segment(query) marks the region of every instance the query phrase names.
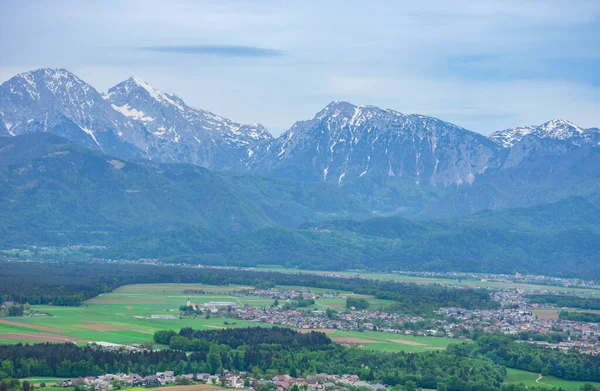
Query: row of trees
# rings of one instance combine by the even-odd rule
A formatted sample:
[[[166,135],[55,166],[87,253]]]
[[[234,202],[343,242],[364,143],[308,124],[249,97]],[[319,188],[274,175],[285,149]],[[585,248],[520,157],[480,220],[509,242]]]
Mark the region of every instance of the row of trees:
[[[455,345],[450,345],[447,351],[459,357],[486,357],[496,363],[504,366],[557,377],[569,380],[600,382],[600,356],[580,353],[576,351],[563,351],[533,344],[516,342],[509,336],[498,334],[483,334],[476,337],[476,343]]]
[[[388,281],[379,281],[356,278],[348,279],[339,279],[309,274],[294,274],[240,270],[212,269],[193,269],[181,267],[164,267],[148,265],[121,265],[117,268],[109,264],[61,264],[59,268],[54,264],[41,263],[31,268],[29,264],[16,262],[6,263],[0,262],[0,298],[4,301],[15,301],[20,303],[65,305],[72,306],[80,305],[83,301],[123,285],[145,283],[201,283],[213,285],[241,284],[254,286],[263,285],[297,285],[341,291],[349,291],[360,294],[372,295],[378,298],[396,301],[388,310],[409,313],[431,313],[439,307],[458,307],[472,309],[483,309],[496,308],[499,304],[491,300],[488,291],[483,289],[456,289],[435,285],[421,285]],[[298,306],[311,303],[306,299],[295,304]],[[25,279],[28,283],[22,284]]]
[[[529,299],[529,303],[535,303],[543,305],[553,305],[557,307],[576,308],[592,310],[600,310],[600,298],[594,298],[574,296],[563,295],[543,294],[539,295],[529,295],[525,297]]]
[[[583,322],[587,322],[600,323],[600,314],[596,313],[587,312],[565,311],[561,311],[559,314],[559,318],[565,320],[569,320]]]
[[[338,374],[355,373],[363,380],[401,386],[413,383],[419,387],[434,389],[442,382],[452,391],[470,391],[499,390],[505,373],[505,369],[484,358],[455,357],[445,352],[413,353],[388,353],[349,348],[319,341],[327,341],[326,336],[313,335],[304,340],[303,336],[293,336],[274,331],[282,340],[278,343],[276,338],[269,338],[261,331],[246,328],[238,335],[225,334],[216,336],[217,341],[229,341],[233,346],[209,342],[202,350],[186,355],[184,351],[167,350],[156,352],[110,352],[88,347],[79,347],[72,344],[56,345],[49,344],[0,346],[0,357],[6,358],[2,364],[6,369],[4,376],[11,377],[44,376],[75,377],[121,372],[134,372],[143,375],[152,374],[157,371],[172,370],[177,374],[206,372],[219,373],[224,370],[237,371],[246,371],[257,378],[269,378],[278,374],[289,374],[293,376],[305,376],[309,374],[324,373]],[[286,345],[290,341],[297,341],[300,345]],[[196,335],[196,331],[190,331],[191,335]],[[240,345],[242,338],[246,342]]]

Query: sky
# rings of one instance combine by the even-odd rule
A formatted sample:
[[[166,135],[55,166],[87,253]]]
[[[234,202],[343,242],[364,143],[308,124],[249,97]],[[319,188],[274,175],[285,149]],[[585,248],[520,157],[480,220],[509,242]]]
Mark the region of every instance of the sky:
[[[309,119],[331,101],[338,100],[433,116],[484,134],[514,126],[538,124],[561,117],[584,127],[600,127],[600,1],[457,0],[453,1],[269,1],[93,1],[24,1],[0,0],[0,83],[18,73],[39,68],[67,68],[102,92],[133,75],[164,91],[177,94],[189,104],[244,123],[262,122],[275,136],[290,128],[295,121]]]

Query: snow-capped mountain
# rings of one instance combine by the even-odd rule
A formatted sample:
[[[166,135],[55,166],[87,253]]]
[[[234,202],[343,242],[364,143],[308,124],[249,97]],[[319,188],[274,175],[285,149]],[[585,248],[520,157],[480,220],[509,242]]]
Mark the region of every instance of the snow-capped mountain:
[[[495,144],[483,136],[435,118],[419,115],[407,115],[396,111],[370,106],[356,106],[345,102],[333,101],[311,120],[297,122],[280,137],[266,144],[251,160],[250,165],[255,171],[305,180],[329,181],[341,184],[367,175],[379,182],[392,178],[408,179],[418,184],[444,185],[470,183],[479,175],[500,165],[498,149]]]
[[[245,160],[253,154],[256,146],[273,138],[261,124],[242,125],[209,112],[189,107],[177,96],[163,93],[137,78],[131,78],[113,87],[103,96],[91,86],[66,69],[40,69],[17,75],[0,86],[0,136],[11,136],[35,132],[49,132],[66,138],[90,149],[97,149],[116,156],[128,158],[146,158],[161,161],[194,163],[208,168],[219,169],[246,169]]]
[[[500,131],[496,131],[489,136],[490,140],[494,141],[498,145],[504,148],[511,148],[514,144],[518,142],[524,137],[532,133],[536,128],[536,126],[521,126],[512,128]]]
[[[155,154],[162,160],[192,163],[206,167],[221,169],[242,168],[244,160],[254,153],[254,149],[257,144],[271,139],[272,137],[261,124],[242,125],[207,111],[190,107],[176,95],[166,94],[137,78],[132,77],[109,89],[104,97],[114,110],[143,125],[158,141]]]
[[[0,120],[11,136],[35,132],[50,132],[67,138],[91,149],[98,149],[108,153],[126,157],[141,157],[151,141],[143,127],[113,109],[93,87],[65,69],[42,69],[28,72],[17,75],[0,86]]]
[[[600,130],[595,128],[587,129],[582,128],[568,121],[558,119],[549,121],[539,126],[530,126],[520,127],[494,132],[489,138],[497,144],[505,148],[511,148],[517,143],[527,136],[543,139],[549,139],[566,141],[576,145],[591,144],[598,144],[600,141]]]

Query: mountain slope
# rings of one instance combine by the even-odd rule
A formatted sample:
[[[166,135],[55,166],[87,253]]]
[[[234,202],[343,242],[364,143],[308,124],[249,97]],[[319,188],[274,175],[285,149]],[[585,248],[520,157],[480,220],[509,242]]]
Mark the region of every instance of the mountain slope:
[[[192,225],[213,233],[227,235],[273,226],[292,227],[303,222],[335,218],[336,216],[367,217],[368,213],[334,186],[322,184],[305,184],[238,174],[216,173],[197,166],[177,164],[134,163],[91,151],[49,134],[32,134],[0,139],[0,236],[3,247],[15,244],[42,244],[107,243],[121,236],[163,231]]]
[[[104,97],[114,109],[135,121],[144,125],[159,142],[152,156],[163,161],[172,161],[190,163],[215,169],[244,169],[243,161],[253,154],[255,145],[273,138],[261,124],[242,125],[209,112],[190,107],[178,97],[161,92],[142,80],[133,77],[112,87]]]
[[[68,139],[86,148],[99,150],[112,155],[124,158],[144,158],[164,162],[176,162],[191,163],[213,169],[231,169],[247,171],[245,160],[255,152],[255,146],[273,138],[261,124],[243,125],[206,111],[189,107],[177,96],[163,93],[137,78],[131,78],[111,88],[104,97],[91,86],[65,69],[40,69],[17,75],[0,86],[0,136],[12,136],[38,132],[48,132]]]
[[[36,132],[49,132],[66,138],[87,148],[99,150],[127,158],[136,158],[145,156],[143,152],[149,145],[151,141],[145,129],[114,110],[94,88],[73,74],[63,69],[42,69],[20,74],[0,85],[0,120],[12,136]]]
[[[417,184],[443,185],[470,183],[487,170],[501,165],[496,145],[483,136],[434,118],[418,115],[407,115],[391,110],[368,106],[356,106],[349,103],[336,101],[328,105],[311,120],[297,122],[279,138],[267,144],[255,154],[249,165],[257,172],[303,180],[332,182],[342,185],[364,176],[374,178],[381,183],[393,178],[408,180]]]

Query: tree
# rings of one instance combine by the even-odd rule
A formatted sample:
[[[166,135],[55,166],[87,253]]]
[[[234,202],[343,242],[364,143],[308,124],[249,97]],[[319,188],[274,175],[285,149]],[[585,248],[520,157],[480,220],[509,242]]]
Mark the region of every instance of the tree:
[[[438,382],[436,388],[437,391],[447,391],[447,387],[445,383],[441,382]]]
[[[415,391],[417,390],[417,386],[415,382],[411,380],[409,380],[405,382],[404,387],[404,391]]]
[[[279,305],[279,300],[276,298],[274,301],[273,305],[272,306],[274,307],[278,307]]]
[[[211,346],[208,353],[207,358],[207,363],[212,374],[220,373],[222,369],[222,361],[220,353],[218,352],[216,347],[215,346]]]
[[[29,381],[24,380],[26,381],[23,381],[22,386],[22,391],[29,391],[31,390],[31,386],[29,382]]]
[[[189,378],[185,376],[177,376],[175,382],[176,380],[176,384],[181,385],[187,385],[191,384],[191,382]]]
[[[4,374],[5,377],[9,378],[14,376],[13,369],[13,363],[9,360],[3,360],[2,363],[0,371]]]

